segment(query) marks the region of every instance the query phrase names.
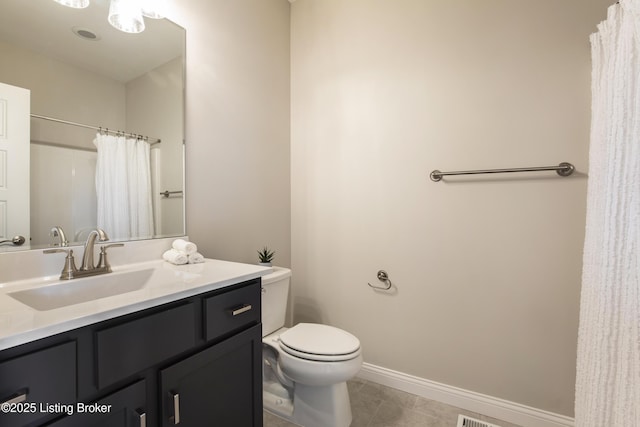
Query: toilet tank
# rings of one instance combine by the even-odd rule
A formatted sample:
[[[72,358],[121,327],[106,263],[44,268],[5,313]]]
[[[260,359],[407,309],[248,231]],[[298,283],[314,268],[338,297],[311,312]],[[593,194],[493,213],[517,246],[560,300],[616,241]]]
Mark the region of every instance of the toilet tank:
[[[287,303],[290,284],[291,270],[286,268],[278,267],[273,267],[273,272],[262,277],[262,299],[261,297],[262,306],[261,310],[262,314],[262,335],[263,337],[277,330],[285,325],[285,319],[287,308]]]

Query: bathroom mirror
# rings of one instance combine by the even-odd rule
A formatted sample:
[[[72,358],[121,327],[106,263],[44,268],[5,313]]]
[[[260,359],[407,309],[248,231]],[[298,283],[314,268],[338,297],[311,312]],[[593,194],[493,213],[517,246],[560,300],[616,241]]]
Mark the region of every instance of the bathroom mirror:
[[[184,87],[185,30],[169,20],[144,18],[146,28],[142,33],[130,34],[115,29],[108,22],[109,0],[91,0],[89,7],[82,9],[66,7],[52,0],[2,0],[0,16],[0,82],[28,89],[30,93],[30,172],[25,172],[24,180],[29,180],[30,213],[30,229],[24,232],[11,230],[9,240],[14,234],[26,234],[29,238],[23,246],[0,244],[0,251],[40,248],[53,245],[57,240],[51,232],[53,226],[62,226],[70,242],[83,242],[88,232],[96,226],[97,209],[95,183],[96,147],[93,142],[98,132],[93,127],[148,137],[151,144],[150,164],[153,229],[152,234],[111,240],[131,240],[140,238],[177,236],[185,234],[184,211]]]

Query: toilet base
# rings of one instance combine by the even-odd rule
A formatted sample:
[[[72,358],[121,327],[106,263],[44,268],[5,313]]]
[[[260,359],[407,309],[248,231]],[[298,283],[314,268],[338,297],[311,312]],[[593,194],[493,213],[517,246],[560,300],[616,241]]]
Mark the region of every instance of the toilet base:
[[[346,381],[328,386],[306,386],[302,384],[296,384],[293,399],[293,406],[290,400],[265,390],[263,394],[263,401],[264,409],[293,423],[306,427],[347,427],[351,424],[352,416]]]
[[[276,415],[288,420],[292,420],[293,414],[294,409],[292,400],[288,398],[280,396],[269,391],[263,390],[263,409]]]

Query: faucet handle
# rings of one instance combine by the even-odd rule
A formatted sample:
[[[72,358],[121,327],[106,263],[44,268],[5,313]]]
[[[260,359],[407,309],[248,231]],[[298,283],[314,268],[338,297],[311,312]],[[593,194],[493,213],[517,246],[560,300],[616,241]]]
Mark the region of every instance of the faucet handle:
[[[67,280],[72,279],[75,277],[77,270],[73,253],[73,249],[48,249],[43,251],[44,254],[59,253],[66,253],[67,255],[65,258],[65,264],[61,273],[60,279]]]
[[[103,245],[100,247],[100,251],[98,263],[99,264],[95,267],[99,269],[103,268],[110,272],[111,272],[111,267],[107,259],[107,249],[114,247],[122,247],[125,245],[122,243],[115,243],[113,244]]]

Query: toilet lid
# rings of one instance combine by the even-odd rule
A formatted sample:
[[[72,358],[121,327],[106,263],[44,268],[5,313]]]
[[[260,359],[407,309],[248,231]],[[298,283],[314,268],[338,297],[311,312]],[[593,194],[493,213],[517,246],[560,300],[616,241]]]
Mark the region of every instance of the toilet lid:
[[[356,357],[360,349],[360,342],[355,336],[341,329],[326,325],[309,323],[300,323],[281,334],[279,338],[281,347],[283,350],[292,355],[313,360],[328,361],[348,360]]]

